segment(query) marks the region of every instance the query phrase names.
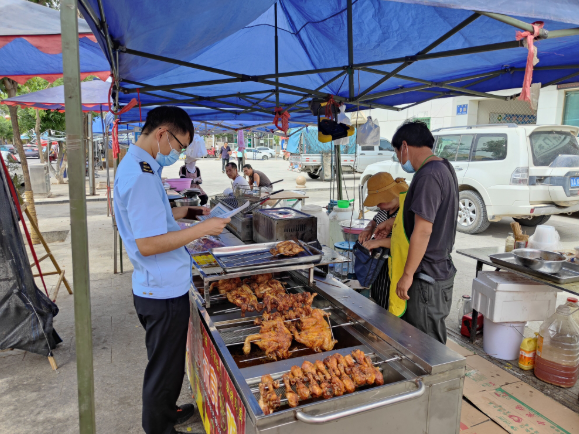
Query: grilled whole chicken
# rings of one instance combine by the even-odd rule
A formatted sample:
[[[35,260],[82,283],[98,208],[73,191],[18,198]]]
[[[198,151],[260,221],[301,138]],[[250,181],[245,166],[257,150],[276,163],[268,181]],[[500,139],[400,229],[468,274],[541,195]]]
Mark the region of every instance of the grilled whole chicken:
[[[319,309],[314,309],[311,316],[299,319],[300,327],[299,333],[294,324],[290,325],[290,329],[296,341],[305,345],[309,348],[317,352],[332,350],[337,341],[333,339],[331,329],[325,317],[330,315]]]
[[[252,342],[259,346],[266,354],[266,356],[274,360],[289,358],[289,348],[292,342],[292,334],[285,326],[282,320],[278,318],[276,320],[264,322],[261,326],[260,333],[248,336],[245,341],[243,348],[244,354],[249,354],[251,350],[251,344]]]
[[[274,279],[268,280],[270,281],[259,283],[252,283],[251,286],[255,293],[258,298],[263,298],[267,293],[276,294],[285,293],[285,289],[280,281]]]
[[[285,394],[288,401],[289,406],[291,407],[295,407],[299,405],[299,397],[297,393],[292,390],[290,382],[290,375],[287,373],[282,376],[285,388]]]
[[[289,241],[284,241],[277,244],[275,248],[270,249],[270,253],[274,256],[279,255],[290,256],[294,256],[304,251],[304,249],[294,242],[287,240]]]
[[[252,289],[248,286],[244,284],[241,286],[226,293],[227,300],[241,308],[241,317],[244,317],[246,311],[255,311],[253,310],[261,311],[263,307],[258,301],[256,297],[251,290]]]
[[[242,283],[240,278],[232,278],[230,279],[226,279],[220,280],[216,282],[211,283],[209,291],[211,292],[215,286],[220,294],[225,294],[229,292],[238,288]]]

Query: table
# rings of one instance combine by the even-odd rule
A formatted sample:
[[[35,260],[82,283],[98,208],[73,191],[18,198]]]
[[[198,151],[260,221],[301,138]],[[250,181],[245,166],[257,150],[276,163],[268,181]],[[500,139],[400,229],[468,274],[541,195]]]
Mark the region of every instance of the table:
[[[493,263],[489,257],[489,255],[498,253],[496,247],[486,247],[484,248],[476,248],[457,250],[457,253],[471,258],[477,260],[476,269],[476,276],[482,270],[484,265],[488,265],[495,268],[497,270],[506,269],[513,273],[523,276],[529,279],[558,289],[579,296],[579,282],[563,284],[561,284],[548,280],[502,265]],[[476,331],[478,316],[478,312],[473,308],[470,338],[471,343],[474,343],[476,336]]]
[[[282,191],[282,192],[272,195],[270,198],[271,201],[276,201],[272,207],[274,208],[278,205],[281,200],[292,199],[297,199],[295,203],[291,208],[294,208],[298,204],[298,200],[301,200],[303,206],[305,203],[305,199],[309,198],[309,197],[301,194],[289,191]]]

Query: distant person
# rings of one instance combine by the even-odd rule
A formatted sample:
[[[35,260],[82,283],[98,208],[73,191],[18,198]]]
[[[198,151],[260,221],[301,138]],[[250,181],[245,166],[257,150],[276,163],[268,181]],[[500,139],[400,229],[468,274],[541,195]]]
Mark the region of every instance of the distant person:
[[[238,167],[242,167],[243,163],[243,150],[238,147],[237,149],[237,153]]]
[[[192,179],[192,183],[191,187],[199,189],[200,191],[199,197],[201,206],[205,205],[208,201],[208,197],[201,187],[202,182],[201,173],[199,168],[196,164],[196,159],[186,156],[185,160],[185,164],[180,168],[179,173],[180,178],[188,178]]]
[[[225,173],[225,168],[229,161],[231,150],[227,142],[223,144],[220,150],[220,154],[222,162],[222,173]]]
[[[231,162],[225,166],[226,174],[232,181],[232,189],[234,193],[237,186],[249,188],[249,185],[246,179],[240,175],[238,171],[238,167],[235,163]]]
[[[252,187],[256,186],[261,187],[262,191],[271,192],[272,188],[271,182],[267,176],[263,172],[254,170],[250,164],[243,165],[243,171],[246,177],[247,176],[249,181],[249,185]]]

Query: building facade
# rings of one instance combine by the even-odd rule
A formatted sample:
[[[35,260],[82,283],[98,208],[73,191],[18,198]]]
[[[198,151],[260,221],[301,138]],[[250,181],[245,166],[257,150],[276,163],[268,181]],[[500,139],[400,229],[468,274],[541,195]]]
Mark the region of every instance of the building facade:
[[[471,96],[463,96],[444,98],[427,102],[398,112],[394,111],[376,109],[364,111],[365,115],[379,120],[381,129],[381,137],[390,140],[399,125],[407,119],[412,118],[423,120],[433,130],[446,127],[500,123],[574,125],[579,127],[579,82],[556,86],[549,86],[541,89],[536,112],[527,102],[517,100],[507,101],[491,98],[483,98]],[[504,96],[519,93],[521,89],[510,89],[492,93]]]

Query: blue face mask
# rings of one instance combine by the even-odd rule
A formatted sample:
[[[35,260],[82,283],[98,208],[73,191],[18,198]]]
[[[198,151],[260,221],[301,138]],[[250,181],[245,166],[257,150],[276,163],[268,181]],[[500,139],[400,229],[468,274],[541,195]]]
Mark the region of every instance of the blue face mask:
[[[163,155],[160,151],[160,145],[158,141],[158,145],[159,149],[155,159],[158,164],[163,167],[172,165],[178,161],[179,157],[179,152],[172,148],[169,138],[167,133],[167,139],[171,148],[169,155]]]
[[[409,158],[408,151],[408,147],[406,144],[407,154],[407,161],[403,164],[400,162],[402,169],[407,173],[415,173],[416,171],[412,165]]]

